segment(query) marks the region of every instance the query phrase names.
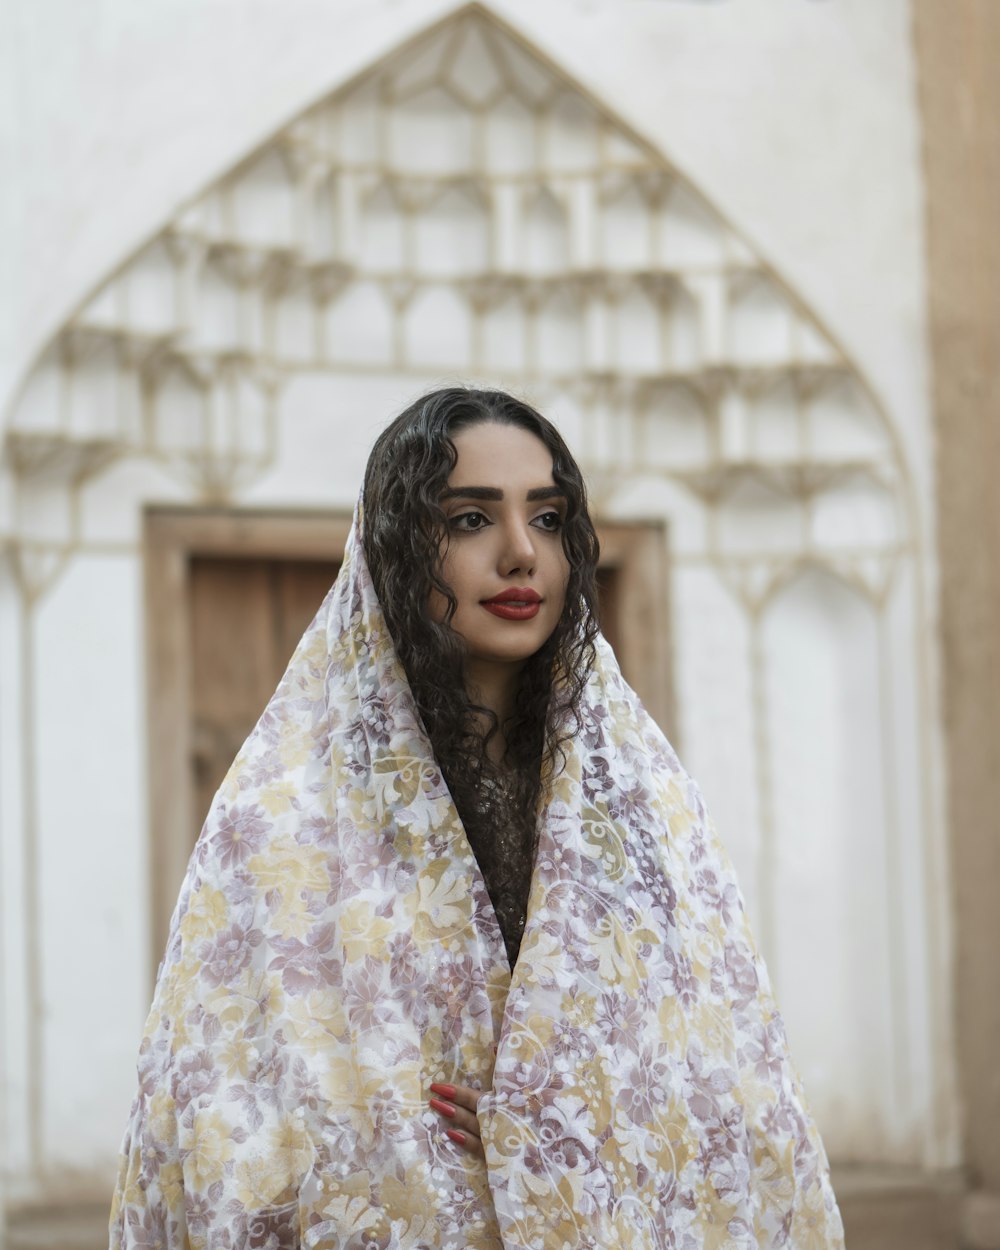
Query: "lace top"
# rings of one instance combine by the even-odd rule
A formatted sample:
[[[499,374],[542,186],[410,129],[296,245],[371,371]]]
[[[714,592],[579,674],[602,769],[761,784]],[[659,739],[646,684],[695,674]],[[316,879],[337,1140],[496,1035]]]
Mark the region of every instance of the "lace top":
[[[467,834],[494,908],[505,945],[509,964],[513,968],[517,958],[525,925],[532,873],[532,856],[533,824],[519,819],[510,796],[499,777],[488,776],[483,779],[481,794],[479,832],[467,828]],[[491,839],[489,850],[485,845],[487,837]]]

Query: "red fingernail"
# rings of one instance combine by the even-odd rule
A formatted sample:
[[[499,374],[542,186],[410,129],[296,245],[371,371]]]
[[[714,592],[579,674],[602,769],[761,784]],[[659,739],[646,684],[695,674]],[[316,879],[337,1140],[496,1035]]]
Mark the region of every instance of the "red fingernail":
[[[464,1146],[466,1143],[466,1134],[457,1130],[450,1129],[446,1131],[446,1135],[460,1146]]]
[[[449,1100],[454,1100],[456,1093],[456,1088],[454,1085],[438,1083],[432,1083],[430,1086],[431,1091]]]
[[[456,1113],[455,1107],[433,1097],[429,1102],[430,1107],[437,1112],[450,1118],[454,1117]]]

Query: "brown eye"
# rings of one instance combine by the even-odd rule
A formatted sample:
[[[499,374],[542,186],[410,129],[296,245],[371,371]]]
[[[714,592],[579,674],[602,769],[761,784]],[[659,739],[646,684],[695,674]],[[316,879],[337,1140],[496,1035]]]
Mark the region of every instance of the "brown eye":
[[[556,511],[549,511],[536,518],[533,523],[538,527],[549,532],[557,532],[561,527],[563,522],[561,514]]]
[[[476,532],[489,524],[488,518],[482,513],[477,511],[471,511],[453,516],[449,522],[451,528],[460,532]]]

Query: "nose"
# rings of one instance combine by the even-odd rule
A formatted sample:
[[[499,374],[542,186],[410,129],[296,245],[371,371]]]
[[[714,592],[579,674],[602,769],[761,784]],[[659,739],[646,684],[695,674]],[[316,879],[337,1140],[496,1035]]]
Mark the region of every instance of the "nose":
[[[532,530],[526,523],[518,522],[505,527],[504,542],[500,555],[500,571],[503,576],[510,576],[514,574],[533,574],[535,570],[536,554]]]

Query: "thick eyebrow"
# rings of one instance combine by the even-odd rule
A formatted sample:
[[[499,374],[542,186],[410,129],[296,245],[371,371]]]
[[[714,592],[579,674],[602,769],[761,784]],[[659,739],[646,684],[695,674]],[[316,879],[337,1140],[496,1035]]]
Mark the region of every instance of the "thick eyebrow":
[[[455,488],[449,487],[442,492],[441,502],[456,498],[461,498],[485,501],[502,501],[505,493],[500,489],[492,487],[476,486],[464,486]],[[566,492],[561,488],[555,485],[532,488],[527,492],[526,499],[530,502],[553,498],[566,498]]]

